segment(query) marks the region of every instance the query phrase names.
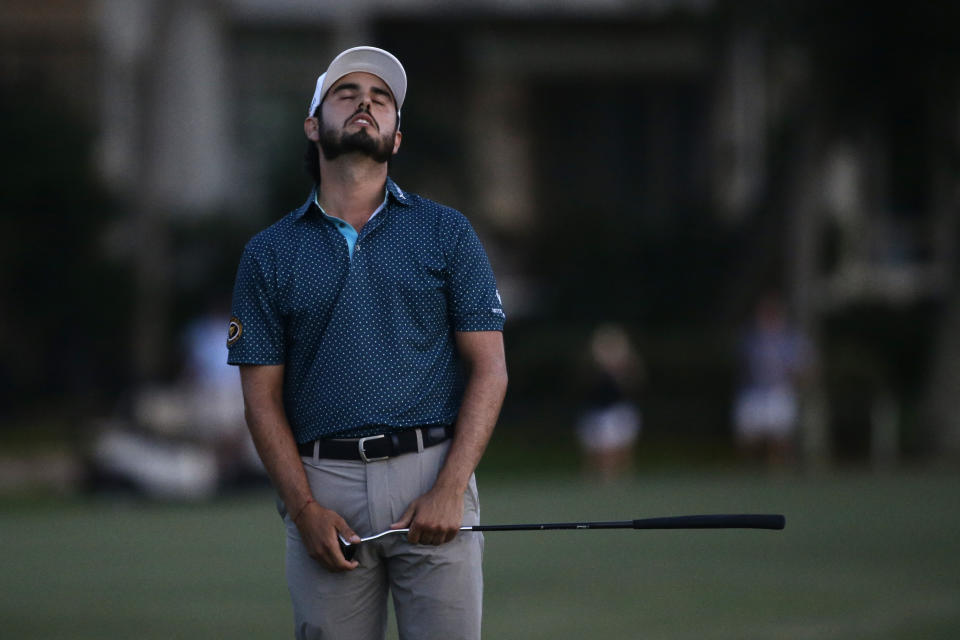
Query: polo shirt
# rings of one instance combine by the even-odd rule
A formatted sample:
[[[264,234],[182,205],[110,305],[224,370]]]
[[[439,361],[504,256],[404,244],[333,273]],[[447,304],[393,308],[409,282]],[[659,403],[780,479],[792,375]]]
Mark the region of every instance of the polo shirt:
[[[318,210],[315,191],[304,204],[252,238],[245,247],[236,276],[228,341],[229,364],[284,365],[283,397],[286,415],[298,443],[322,437],[359,437],[418,425],[453,424],[459,410],[466,378],[454,343],[454,331],[502,331],[505,317],[489,260],[472,226],[460,212],[403,190],[388,178],[386,205],[361,228],[351,254],[334,220]]]
[[[334,224],[346,241],[349,255],[352,258],[355,245],[359,235],[352,225],[341,219],[334,216],[329,216],[323,209],[318,200],[318,194],[314,190],[314,204],[324,216]],[[371,219],[377,215],[386,205],[389,192],[385,188],[384,193],[384,200],[370,216]]]

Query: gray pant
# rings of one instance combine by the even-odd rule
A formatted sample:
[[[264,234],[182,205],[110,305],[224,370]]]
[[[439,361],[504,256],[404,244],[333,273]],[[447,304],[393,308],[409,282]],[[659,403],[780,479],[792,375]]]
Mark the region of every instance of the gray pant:
[[[455,639],[480,639],[482,596],[482,533],[461,531],[452,542],[439,546],[411,545],[401,533],[362,544],[356,556],[361,566],[346,573],[330,573],[307,554],[296,526],[280,503],[280,510],[287,527],[286,575],[294,609],[296,639],[382,640],[387,627],[387,591],[392,591],[401,640]],[[409,504],[432,487],[449,448],[449,442],[422,451],[372,463],[302,457],[314,498],[320,505],[338,512],[361,537],[385,530],[403,514]],[[473,476],[464,498],[463,525],[479,524],[479,507],[476,483]]]

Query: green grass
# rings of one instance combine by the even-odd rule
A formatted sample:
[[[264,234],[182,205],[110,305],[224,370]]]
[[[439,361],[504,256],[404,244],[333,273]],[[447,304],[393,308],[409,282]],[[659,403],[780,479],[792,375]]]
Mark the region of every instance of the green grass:
[[[937,473],[839,474],[813,478],[722,472],[683,475],[659,472],[604,486],[565,476],[499,479],[479,473],[485,523],[631,518],[672,514],[722,512],[784,512],[788,517],[785,531],[593,531],[488,533],[486,537],[484,626],[487,638],[818,638],[954,638],[960,626],[958,475]],[[97,501],[7,501],[1,504],[0,635],[6,638],[272,638],[292,636],[283,565],[283,532],[269,493],[256,493],[203,505],[171,505]]]

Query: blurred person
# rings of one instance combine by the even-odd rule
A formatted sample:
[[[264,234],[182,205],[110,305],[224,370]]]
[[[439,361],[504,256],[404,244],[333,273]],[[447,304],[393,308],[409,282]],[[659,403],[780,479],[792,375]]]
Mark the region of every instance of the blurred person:
[[[782,301],[777,294],[768,294],[761,298],[755,309],[753,319],[741,338],[739,348],[741,372],[741,380],[734,406],[735,441],[743,454],[750,459],[761,460],[770,465],[780,465],[791,461],[794,455],[796,431],[799,419],[799,386],[810,368],[810,347],[800,332],[789,321]]]
[[[229,362],[240,367],[248,427],[278,494],[278,509],[287,529],[286,567],[297,638],[383,638],[386,629],[387,595],[392,591],[401,638],[480,638],[482,535],[457,532],[461,525],[479,523],[479,505],[474,472],[495,426],[507,385],[502,335],[504,315],[488,258],[467,219],[458,212],[401,189],[388,176],[389,161],[401,145],[400,112],[406,93],[406,74],[400,62],[388,51],[358,46],[340,53],[319,78],[303,127],[308,140],[307,167],[316,185],[303,205],[254,237],[246,246],[238,269],[228,336]],[[407,536],[391,536],[359,546],[355,561],[344,559],[337,534],[353,542],[386,528],[411,528]]]
[[[254,479],[265,473],[245,424],[242,391],[238,371],[224,362],[226,348],[223,337],[223,327],[230,315],[229,301],[216,299],[206,312],[189,323],[184,332],[183,339],[185,363],[182,385],[187,393],[186,404],[191,414],[190,421],[198,435],[213,445],[217,458],[221,485]]]
[[[93,445],[91,479],[94,488],[126,487],[150,497],[169,499],[204,499],[232,486],[263,482],[264,471],[245,425],[239,373],[224,362],[226,347],[223,337],[223,324],[230,315],[227,301],[213,301],[205,312],[190,322],[182,333],[183,365],[180,374],[172,383],[144,385],[132,393],[129,419],[117,417],[102,423]]]
[[[588,473],[596,475],[604,480],[612,479],[632,468],[635,444],[641,429],[641,415],[634,398],[642,379],[642,364],[625,330],[619,325],[605,324],[596,328],[591,337],[589,348],[591,363],[586,405],[578,420],[576,432],[585,457],[585,467]]]

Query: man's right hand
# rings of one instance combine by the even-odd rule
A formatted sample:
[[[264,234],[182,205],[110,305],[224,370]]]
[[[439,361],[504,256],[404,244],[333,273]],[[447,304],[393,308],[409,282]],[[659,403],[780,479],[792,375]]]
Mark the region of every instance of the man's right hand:
[[[337,512],[322,507],[312,500],[299,513],[295,521],[304,544],[310,556],[331,572],[341,572],[353,570],[360,565],[357,561],[347,561],[342,554],[338,537],[338,533],[351,543],[360,543],[360,538]]]

